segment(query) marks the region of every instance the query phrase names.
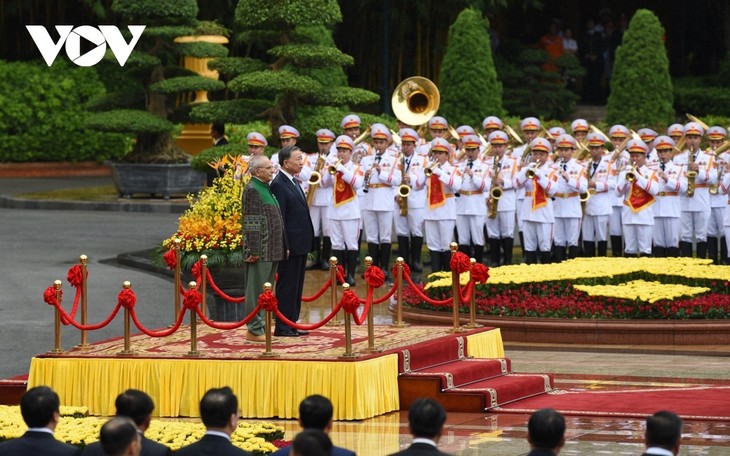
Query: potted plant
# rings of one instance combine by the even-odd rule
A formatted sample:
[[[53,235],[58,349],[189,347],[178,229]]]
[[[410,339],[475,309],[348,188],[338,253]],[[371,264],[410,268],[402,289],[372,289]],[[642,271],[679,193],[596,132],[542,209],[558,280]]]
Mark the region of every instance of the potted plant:
[[[190,155],[176,144],[173,138],[174,121],[181,122],[188,120],[189,104],[174,105],[175,97],[170,96],[187,92],[220,90],[226,86],[223,82],[199,75],[178,65],[181,56],[208,57],[224,57],[228,51],[220,44],[205,42],[176,43],[174,38],[198,34],[197,7],[196,0],[114,0],[111,9],[132,24],[142,24],[146,27],[123,69],[106,72],[115,76],[111,92],[91,105],[91,109],[97,111],[87,125],[97,130],[135,134],[134,149],[120,162],[109,162],[119,195],[130,197],[133,193],[161,194],[167,198],[174,193],[188,193],[198,191],[205,183],[205,174],[191,169],[189,165]],[[120,70],[124,76],[120,83],[119,76]]]

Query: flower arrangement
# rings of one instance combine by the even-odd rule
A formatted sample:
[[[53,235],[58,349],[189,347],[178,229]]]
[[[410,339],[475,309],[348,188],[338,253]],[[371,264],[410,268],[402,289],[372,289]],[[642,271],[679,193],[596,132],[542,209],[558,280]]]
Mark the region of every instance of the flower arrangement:
[[[76,446],[83,447],[98,440],[100,428],[105,423],[106,419],[88,416],[88,410],[84,407],[65,407],[60,407],[61,417],[54,434],[56,439]],[[271,423],[263,422],[240,422],[231,439],[234,445],[257,456],[269,454],[279,449],[273,442],[281,441],[284,435],[284,429]],[[148,438],[168,446],[174,451],[199,439],[205,434],[205,427],[200,423],[165,420],[153,420],[150,426],[144,434]],[[19,407],[15,406],[0,406],[0,441],[11,439],[23,435],[27,428],[23,421]]]
[[[730,319],[730,267],[712,265],[710,260],[686,258],[673,258],[670,263],[665,258],[580,258],[556,264],[542,265],[516,265],[491,268],[489,283],[476,286],[477,313],[481,315],[521,317],[616,319]],[[422,290],[430,297],[439,301],[451,296],[451,272],[430,274]],[[436,306],[421,301],[413,290],[406,289],[405,305],[422,309],[451,311],[451,304]],[[469,280],[469,272],[460,275],[460,283],[463,287]]]
[[[240,156],[236,157],[227,156],[209,165],[222,174],[215,178],[212,185],[203,189],[196,195],[188,195],[189,208],[179,217],[179,226],[177,232],[162,242],[163,253],[174,248],[174,239],[180,239],[181,268],[190,269],[204,253],[208,257],[208,264],[212,266],[219,265],[239,266],[243,264],[241,217],[242,213],[241,198],[243,190],[250,178],[246,173],[248,163]]]

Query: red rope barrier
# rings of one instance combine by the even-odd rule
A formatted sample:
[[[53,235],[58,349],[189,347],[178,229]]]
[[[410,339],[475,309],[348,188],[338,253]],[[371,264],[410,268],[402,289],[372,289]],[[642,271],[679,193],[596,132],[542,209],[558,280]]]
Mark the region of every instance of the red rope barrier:
[[[315,301],[315,300],[320,298],[327,290],[331,285],[331,279],[328,279],[320,290],[313,295],[309,297],[304,296],[301,298],[303,302],[310,302]]]
[[[177,331],[180,327],[186,312],[179,312],[178,317],[173,327],[169,328],[168,330],[164,330],[155,332],[148,329],[139,321],[134,308],[130,308],[130,312],[132,320],[137,328],[143,333],[148,336],[153,337],[165,337],[170,335]]]
[[[80,300],[81,294],[81,288],[76,288],[73,306],[71,311],[69,315],[71,320],[75,320],[75,318],[78,308]],[[69,320],[67,320],[61,313],[60,317],[61,323],[66,326],[69,324]]]
[[[252,312],[242,320],[238,322],[226,323],[217,323],[214,321],[208,319],[202,312],[201,308],[196,308],[196,313],[201,319],[205,324],[215,329],[227,330],[234,329],[238,328],[246,324],[252,320],[263,307],[259,304]]]
[[[277,308],[275,312],[276,318],[286,325],[298,330],[304,330],[308,331],[317,329],[323,326],[329,322],[333,318],[334,318],[339,311],[342,307],[341,301],[324,319],[319,322],[307,325],[305,324],[301,324],[291,321],[282,314]]]
[[[365,307],[359,317],[357,314],[357,306],[352,313],[353,319],[357,326],[361,326],[366,320],[367,316],[371,309],[372,301],[372,297],[373,291],[372,287],[368,287],[367,296],[364,302]],[[360,303],[360,299],[358,297],[358,308]]]
[[[241,303],[245,302],[246,296],[238,297],[232,297],[223,292],[216,284],[211,274],[209,269],[206,269],[206,275],[208,283],[213,290],[221,297],[225,300],[229,302],[236,303]],[[200,281],[198,277],[196,277],[196,281]]]
[[[380,298],[377,299],[372,302],[375,306],[376,305],[380,304],[390,299],[397,290],[397,278],[389,291],[385,295]]]
[[[410,277],[411,276],[404,276],[406,280],[418,297],[430,304],[439,306],[448,304],[453,301],[450,297],[446,299],[441,301],[434,300],[430,298],[419,290],[415,285]]]
[[[100,329],[108,325],[114,318],[120,309],[122,304],[118,302],[116,306],[110,315],[103,321],[99,323],[91,325],[92,324],[83,325],[78,323],[69,316],[58,303],[53,304],[59,311],[61,315],[62,319],[64,318],[68,319],[69,323],[76,328],[80,330],[84,330],[88,331]]]

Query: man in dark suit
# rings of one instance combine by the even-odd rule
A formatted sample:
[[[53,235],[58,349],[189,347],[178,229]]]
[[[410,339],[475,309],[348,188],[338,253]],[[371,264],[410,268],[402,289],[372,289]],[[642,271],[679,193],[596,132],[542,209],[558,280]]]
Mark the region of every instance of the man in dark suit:
[[[448,456],[448,453],[441,452],[437,447],[438,442],[441,437],[444,424],[446,420],[446,412],[442,405],[434,399],[428,398],[419,398],[414,401],[409,410],[408,416],[410,433],[414,437],[410,446],[406,449],[396,453],[390,456]]]
[[[210,135],[213,140],[214,146],[221,146],[226,145],[229,143],[225,136],[225,128],[224,124],[212,124],[210,128]]]
[[[659,455],[666,456],[670,454],[677,455],[679,450],[683,424],[681,418],[672,412],[666,411],[660,411],[648,417],[646,421],[645,442],[647,449],[642,456],[646,456]]]
[[[128,417],[117,416],[112,418],[103,425],[100,430],[100,442],[105,456],[140,456],[141,452],[141,436],[134,422]]]
[[[289,250],[287,259],[278,264],[278,273],[279,279],[276,284],[276,294],[279,304],[279,309],[284,316],[293,323],[299,319],[307,256],[313,243],[314,231],[305,195],[296,176],[302,171],[304,163],[304,156],[301,150],[295,146],[289,146],[279,150],[280,171],[273,180],[270,187],[272,192],[278,200],[282,216]],[[298,331],[282,322],[277,318],[274,336],[295,337],[308,334],[306,331]]]
[[[133,420],[141,437],[141,456],[168,456],[172,453],[169,447],[153,441],[144,437],[144,433],[150,425],[152,413],[154,409],[154,403],[151,397],[142,391],[134,389],[128,389],[117,397],[115,401],[116,412],[116,416],[128,417]],[[94,442],[86,447],[83,452],[84,456],[104,456],[104,451],[100,442]]]
[[[528,422],[528,439],[531,449],[527,456],[551,456],[558,455],[565,443],[565,439],[564,435],[566,426],[564,417],[555,410],[546,408],[537,411],[532,414]]]
[[[209,389],[200,401],[200,412],[201,418],[206,428],[206,433],[199,441],[182,448],[176,452],[176,456],[250,456],[250,453],[236,447],[231,442],[230,437],[237,427],[239,416],[237,398],[229,387],[225,387],[218,389]]]
[[[44,385],[29,389],[22,397],[20,403],[21,414],[28,428],[27,432],[22,436],[0,444],[0,455],[7,456],[33,456],[37,455],[52,456],[76,456],[81,454],[81,449],[61,442],[54,438],[53,433],[60,418],[59,406],[60,402],[58,395],[52,390]]]
[[[299,410],[299,423],[304,431],[314,430],[323,432],[327,434],[331,431],[333,423],[332,419],[333,415],[333,405],[329,399],[320,395],[312,395],[307,397],[300,403]],[[357,454],[347,449],[333,446],[330,441],[331,453],[332,456],[354,456]],[[296,451],[294,444],[280,449],[271,455],[274,456],[290,456],[293,447]],[[320,439],[314,434],[311,439],[302,437],[303,442],[313,441],[314,443],[320,442],[325,439]],[[297,434],[297,438],[304,433]]]

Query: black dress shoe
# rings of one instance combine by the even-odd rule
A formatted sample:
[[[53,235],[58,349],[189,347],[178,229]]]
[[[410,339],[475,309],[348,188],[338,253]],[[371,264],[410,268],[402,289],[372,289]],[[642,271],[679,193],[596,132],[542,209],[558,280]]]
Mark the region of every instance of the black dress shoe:
[[[276,331],[274,332],[274,336],[281,337],[299,337],[299,333],[294,330],[287,330],[283,331]]]
[[[303,330],[298,330],[297,328],[296,332],[297,332],[299,336],[304,336],[309,335],[309,331]]]

